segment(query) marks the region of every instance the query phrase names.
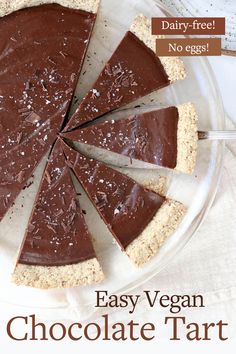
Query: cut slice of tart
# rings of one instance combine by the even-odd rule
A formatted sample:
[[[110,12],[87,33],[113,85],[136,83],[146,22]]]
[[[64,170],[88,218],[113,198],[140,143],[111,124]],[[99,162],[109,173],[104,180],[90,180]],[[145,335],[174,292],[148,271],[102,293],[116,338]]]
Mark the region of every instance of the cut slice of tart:
[[[185,78],[186,74],[183,62],[179,58],[173,57],[166,57],[158,58],[155,53],[156,36],[152,36],[151,31],[151,20],[146,18],[142,14],[134,20],[130,30],[126,34],[112,56],[106,64],[93,86],[74,114],[66,127],[65,131],[70,131],[76,127],[103,115],[108,112],[116,109],[152,92],[162,88],[177,80]]]
[[[13,280],[16,284],[30,286],[38,288],[70,287],[98,282],[103,279],[103,274],[95,254],[90,235],[77,199],[77,197],[70,174],[70,170],[66,163],[60,140],[55,144],[42,178],[41,184],[36,198],[23,243],[21,247],[15,270],[14,269]]]
[[[34,169],[55,139],[62,126],[74,92],[96,16],[96,14],[89,11],[89,3],[93,12],[98,0],[86,2],[80,0],[70,1],[65,0],[59,2],[71,7],[64,7],[50,1],[36,0],[26,1],[13,0],[0,4],[0,34],[1,38],[0,45],[0,192],[0,219],[2,218],[27,180],[32,174]],[[44,4],[38,7],[34,5]],[[87,11],[83,11],[86,6]]]
[[[181,203],[168,199],[152,191],[145,188],[132,179],[122,173],[115,170],[102,163],[90,158],[88,158],[64,144],[63,147],[68,164],[73,170],[76,176],[83,187],[94,206],[97,210],[121,248],[137,266],[141,266],[154,256],[167,237],[171,235],[176,229],[184,216],[186,209]]]
[[[160,166],[178,170],[185,173],[193,173],[196,162],[198,134],[197,133],[197,116],[194,105],[190,103],[186,103],[175,107],[170,107],[138,114],[119,120],[110,120],[66,133],[63,133],[62,136],[74,141],[91,145],[127,156],[131,159],[136,159]]]

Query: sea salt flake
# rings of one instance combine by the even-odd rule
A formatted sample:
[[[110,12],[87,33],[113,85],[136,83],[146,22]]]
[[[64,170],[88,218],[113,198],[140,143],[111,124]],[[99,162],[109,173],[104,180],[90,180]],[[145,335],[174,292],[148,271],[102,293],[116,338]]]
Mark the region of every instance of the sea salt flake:
[[[116,208],[114,211],[114,215],[116,215],[120,213],[120,210]]]

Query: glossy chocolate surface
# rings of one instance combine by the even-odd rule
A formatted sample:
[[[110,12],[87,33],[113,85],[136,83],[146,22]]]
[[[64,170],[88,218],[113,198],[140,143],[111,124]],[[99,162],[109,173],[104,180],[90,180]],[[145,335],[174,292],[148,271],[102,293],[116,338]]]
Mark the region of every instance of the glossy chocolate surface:
[[[76,263],[93,258],[95,254],[84,218],[78,202],[77,197],[70,174],[70,170],[66,163],[65,157],[62,150],[60,140],[58,140],[55,145],[44,173],[28,226],[18,262],[29,265],[54,266],[66,265]]]
[[[131,32],[127,32],[125,36],[99,76],[97,80],[72,117],[65,130],[67,131],[71,130],[108,112],[118,108],[136,99],[168,85],[170,82],[164,69],[159,59],[151,49],[150,49]]]
[[[178,109],[175,107],[169,107],[167,108],[153,111],[118,120],[111,120],[96,124],[83,129],[77,129],[68,133],[64,133],[63,136],[71,140],[92,145],[130,157],[130,159],[136,159],[157,165],[170,168],[175,168],[177,159],[177,139],[178,117]]]
[[[102,163],[86,157],[64,144],[63,149],[69,165],[73,170],[80,183],[81,183],[92,202],[96,208],[121,247],[124,250],[133,240],[139,236],[152,219],[165,200],[166,199],[151,191],[144,188],[132,179],[125,175],[109,167]]]
[[[0,153],[0,219],[3,217],[45,153],[52,144],[61,128],[70,104],[77,81],[95,19],[95,15],[78,10],[74,10],[53,4],[23,9],[13,13],[0,19]]]

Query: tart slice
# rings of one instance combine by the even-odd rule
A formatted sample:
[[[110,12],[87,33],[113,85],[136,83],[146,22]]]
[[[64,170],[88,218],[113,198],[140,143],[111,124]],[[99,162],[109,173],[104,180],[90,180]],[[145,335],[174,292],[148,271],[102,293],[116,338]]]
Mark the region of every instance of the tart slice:
[[[76,176],[86,192],[88,196],[118,243],[121,248],[137,266],[141,266],[154,256],[167,237],[171,235],[176,229],[183,218],[186,208],[180,203],[166,198],[152,191],[145,188],[127,176],[93,159],[87,158],[64,143],[63,148],[69,165],[73,170]]]
[[[197,145],[198,138],[197,129],[197,115],[194,106],[190,102],[176,107],[170,107],[162,109],[134,115],[120,120],[111,120],[96,124],[85,128],[77,129],[67,133],[63,133],[64,137],[74,141],[88,144],[127,156],[131,159],[136,159],[160,166],[178,170],[185,173],[193,173],[196,161]]]
[[[96,16],[94,6],[99,4],[97,0],[86,2],[80,0],[70,1],[64,0],[59,2],[71,7],[64,7],[54,3],[56,1],[20,0],[12,0],[0,5],[0,34],[1,38],[0,45],[0,192],[0,221],[20,191],[45,153],[51,146],[62,126],[74,92]],[[33,5],[45,4],[40,6]]]
[[[65,130],[70,131],[76,127],[103,115],[108,112],[114,110],[150,93],[168,85],[177,80],[185,78],[186,73],[183,63],[179,58],[173,57],[168,57],[158,58],[155,53],[155,48],[156,36],[152,36],[151,31],[151,20],[146,18],[142,14],[134,20],[130,30],[126,34],[112,56],[106,64],[93,86],[76,111],[69,122]]]
[[[0,197],[0,220],[2,219],[7,211],[14,202],[15,199],[26,184],[27,180],[31,177],[33,172],[43,157],[48,151],[53,142],[54,141],[58,131],[57,121],[53,119],[54,120],[48,121],[37,130],[37,135],[29,136],[23,141],[17,147],[6,151],[0,155]]]
[[[13,276],[13,280],[16,284],[30,286],[38,288],[70,287],[98,282],[103,279],[103,274],[96,257],[91,238],[78,202],[77,197],[66,161],[63,153],[60,140],[58,140],[54,147],[44,173],[39,190],[32,212],[28,226]]]

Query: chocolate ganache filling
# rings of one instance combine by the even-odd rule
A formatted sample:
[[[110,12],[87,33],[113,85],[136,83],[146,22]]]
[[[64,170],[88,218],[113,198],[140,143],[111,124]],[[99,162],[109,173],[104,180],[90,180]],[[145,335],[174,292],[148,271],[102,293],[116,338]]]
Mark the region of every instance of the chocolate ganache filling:
[[[0,45],[0,219],[2,218],[28,180],[37,165],[54,141],[62,126],[73,95],[95,19],[95,15],[87,12],[64,7],[54,4],[22,9],[0,19],[0,34],[1,38]]]
[[[138,38],[132,32],[128,31],[125,36],[99,76],[97,80],[72,117],[65,130],[68,131],[73,129],[78,126],[83,124],[107,113],[152,92],[170,84],[168,77],[159,59],[153,51],[149,48]]]
[[[131,159],[137,159],[160,166],[171,168],[175,168],[177,161],[177,138],[178,120],[179,116],[177,107],[169,107],[164,109],[156,110],[118,120],[110,120],[87,127],[83,129],[77,129],[63,134],[64,137],[74,141],[88,144],[127,156]]]
[[[68,145],[64,144],[63,147],[69,165],[73,170],[76,176],[102,218],[123,250],[135,239],[139,236],[152,219],[165,200],[165,198],[152,191],[146,189],[129,177],[111,168],[100,162],[89,158],[70,148]]]

